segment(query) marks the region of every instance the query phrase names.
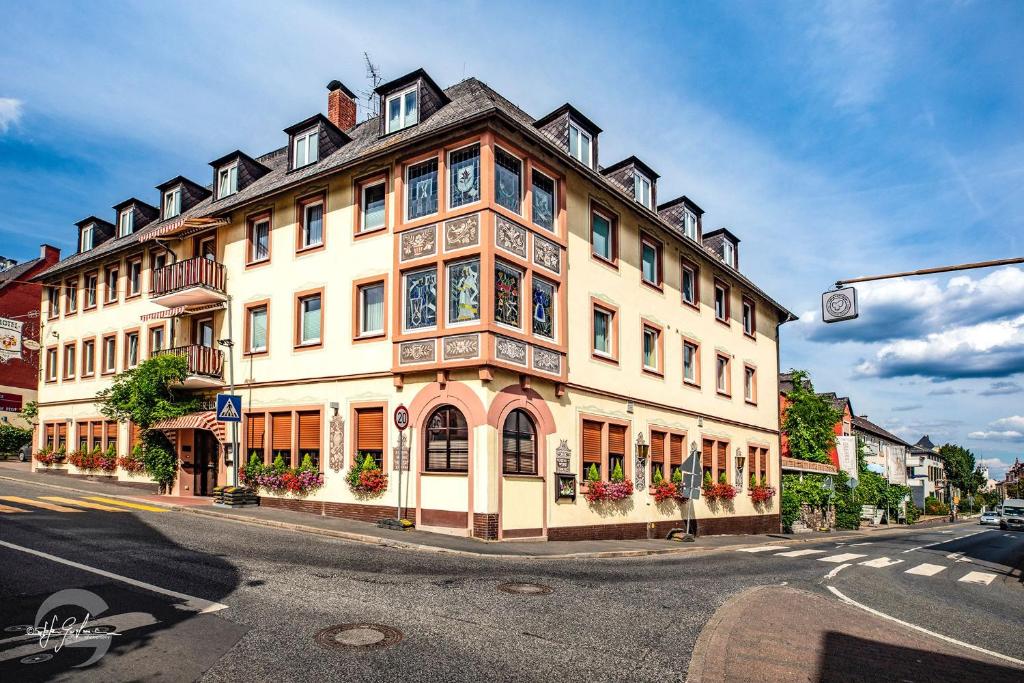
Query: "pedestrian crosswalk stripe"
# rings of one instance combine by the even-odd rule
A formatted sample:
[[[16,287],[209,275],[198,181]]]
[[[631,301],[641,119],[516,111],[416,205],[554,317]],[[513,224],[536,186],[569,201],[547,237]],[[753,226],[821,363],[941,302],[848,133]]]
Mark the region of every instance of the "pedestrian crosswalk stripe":
[[[73,506],[96,510],[112,512],[126,512],[127,510],[97,503],[93,503],[89,502],[56,496],[41,496],[42,499]]]
[[[941,572],[946,568],[945,566],[937,565],[927,563],[923,563],[905,571],[905,573],[910,574],[928,576],[932,576]]]
[[[743,548],[737,550],[740,552],[755,553],[772,551],[779,550],[783,550],[787,548],[787,546],[759,546],[761,547]]]
[[[822,558],[816,558],[820,561],[835,563],[847,562],[854,559],[865,557],[865,554],[847,553],[839,554]]]
[[[12,513],[27,512],[24,509],[0,504],[0,513]]]
[[[116,506],[154,512],[165,512],[169,509],[160,507],[124,501],[115,499],[96,496],[90,496],[85,499]]]
[[[959,579],[959,582],[980,584],[988,586],[996,577],[996,574],[988,572],[972,571]]]
[[[71,512],[75,513],[82,512],[82,510],[31,499],[14,496],[0,496],[0,500],[16,503],[63,513]]]
[[[861,562],[860,565],[876,568],[883,568],[903,562],[903,560],[893,560],[887,557],[883,557]]]
[[[780,553],[777,553],[776,556],[783,557],[798,557],[815,554],[820,554],[826,552],[822,550],[808,549],[803,550],[798,550]]]

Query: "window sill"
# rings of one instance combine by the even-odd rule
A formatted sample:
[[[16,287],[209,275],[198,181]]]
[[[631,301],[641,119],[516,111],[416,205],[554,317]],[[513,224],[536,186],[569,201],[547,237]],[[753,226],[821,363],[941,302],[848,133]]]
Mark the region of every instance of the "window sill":
[[[386,333],[382,331],[380,332],[367,333],[353,337],[353,342],[357,343],[361,342],[380,341],[386,339]]]
[[[610,260],[592,251],[591,255],[593,260],[599,263],[618,271],[618,265],[617,260]]]
[[[727,319],[723,319],[716,316],[715,318],[716,322],[725,326],[726,327],[731,328],[731,324],[729,320]]]
[[[658,284],[652,283],[642,278],[641,283],[648,288],[660,294],[664,294],[663,284]]]
[[[427,470],[422,470],[418,473],[422,476],[431,476],[454,477],[468,477],[468,471],[449,471]]]
[[[243,351],[242,356],[247,358],[251,357],[255,357],[266,356],[269,352],[267,348],[262,350],[254,351]]]
[[[700,308],[699,307],[699,303],[695,302],[691,302],[684,299],[682,299],[682,304],[687,307],[690,308],[699,313]]]
[[[613,365],[618,366],[619,362],[617,358],[612,356],[608,356],[597,352],[592,351],[592,359],[600,361],[604,363]]]
[[[744,331],[744,336],[752,341],[757,341],[756,336],[756,332],[755,334],[751,334]]]
[[[271,261],[269,257],[268,258],[252,261],[246,262],[245,267],[247,269],[263,266],[269,265]]]
[[[323,348],[323,342],[299,344],[297,344],[293,347],[295,351],[302,351],[315,350]]]
[[[545,481],[545,477],[541,475],[533,474],[503,473],[502,476],[508,479],[524,480],[529,481],[538,481],[542,482]]]
[[[125,301],[129,301],[140,298],[142,294],[141,292],[134,294],[127,296],[126,295]]]
[[[353,238],[354,240],[358,240],[384,234],[386,234],[388,229],[386,225],[374,228],[358,231],[354,233]]]
[[[297,257],[298,256],[325,250],[325,243],[322,242],[318,244],[297,248],[295,253]]]
[[[654,377],[658,379],[664,379],[664,375],[663,371],[646,367],[642,367],[643,374]]]
[[[684,386],[699,390],[702,388],[699,382],[687,380],[684,379],[683,384]]]
[[[97,306],[95,305],[90,305],[92,306],[87,306],[83,308],[83,312],[93,311],[97,310]]]
[[[732,398],[731,393],[728,393],[721,390],[716,389],[716,395],[723,398],[730,399]]]
[[[744,399],[745,403],[746,404],[755,407],[758,405],[757,402],[749,399]]]

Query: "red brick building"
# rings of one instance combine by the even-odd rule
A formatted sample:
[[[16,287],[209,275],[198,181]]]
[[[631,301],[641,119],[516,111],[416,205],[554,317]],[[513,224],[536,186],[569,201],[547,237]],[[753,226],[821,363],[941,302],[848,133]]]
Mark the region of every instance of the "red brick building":
[[[39,342],[40,322],[39,312],[43,286],[37,282],[31,282],[32,278],[60,260],[60,249],[44,243],[41,247],[40,257],[12,266],[0,272],[0,317],[24,323],[22,330],[22,339]],[[24,403],[35,400],[38,384],[39,350],[22,349],[22,359],[13,359],[0,365],[0,420],[14,422]]]
[[[842,413],[842,418],[835,424],[834,431],[836,436],[853,435],[853,429],[852,425],[853,417],[852,405],[849,398],[837,396],[833,391],[819,394],[831,402],[834,407]],[[779,398],[780,430],[782,421],[784,421],[786,411],[789,405],[787,395],[793,388],[792,376],[788,373],[780,374],[779,385],[780,389]],[[792,458],[786,434],[780,431],[781,445],[781,454],[783,458]],[[834,467],[838,469],[839,465],[838,449],[834,445],[829,452],[829,458]]]

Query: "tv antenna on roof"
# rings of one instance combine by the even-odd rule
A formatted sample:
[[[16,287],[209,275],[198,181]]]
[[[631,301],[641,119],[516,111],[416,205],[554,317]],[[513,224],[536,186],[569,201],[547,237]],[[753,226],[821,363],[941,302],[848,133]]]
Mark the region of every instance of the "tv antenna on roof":
[[[371,87],[367,90],[361,91],[365,98],[364,110],[365,110],[368,118],[376,117],[379,113],[378,108],[378,99],[375,90],[383,81],[379,66],[373,63],[368,53],[364,51],[364,60],[366,67],[366,78],[371,81]]]

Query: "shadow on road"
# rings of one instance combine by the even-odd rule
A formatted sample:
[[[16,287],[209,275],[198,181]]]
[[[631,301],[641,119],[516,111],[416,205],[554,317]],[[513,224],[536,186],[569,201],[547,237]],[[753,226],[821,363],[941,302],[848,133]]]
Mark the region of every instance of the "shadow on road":
[[[933,649],[915,649],[862,638],[829,630],[824,637],[824,646],[819,661],[817,681],[823,682],[926,681],[930,683],[959,683],[972,680],[990,683],[1019,683],[1024,675],[1024,670],[938,652]]]

